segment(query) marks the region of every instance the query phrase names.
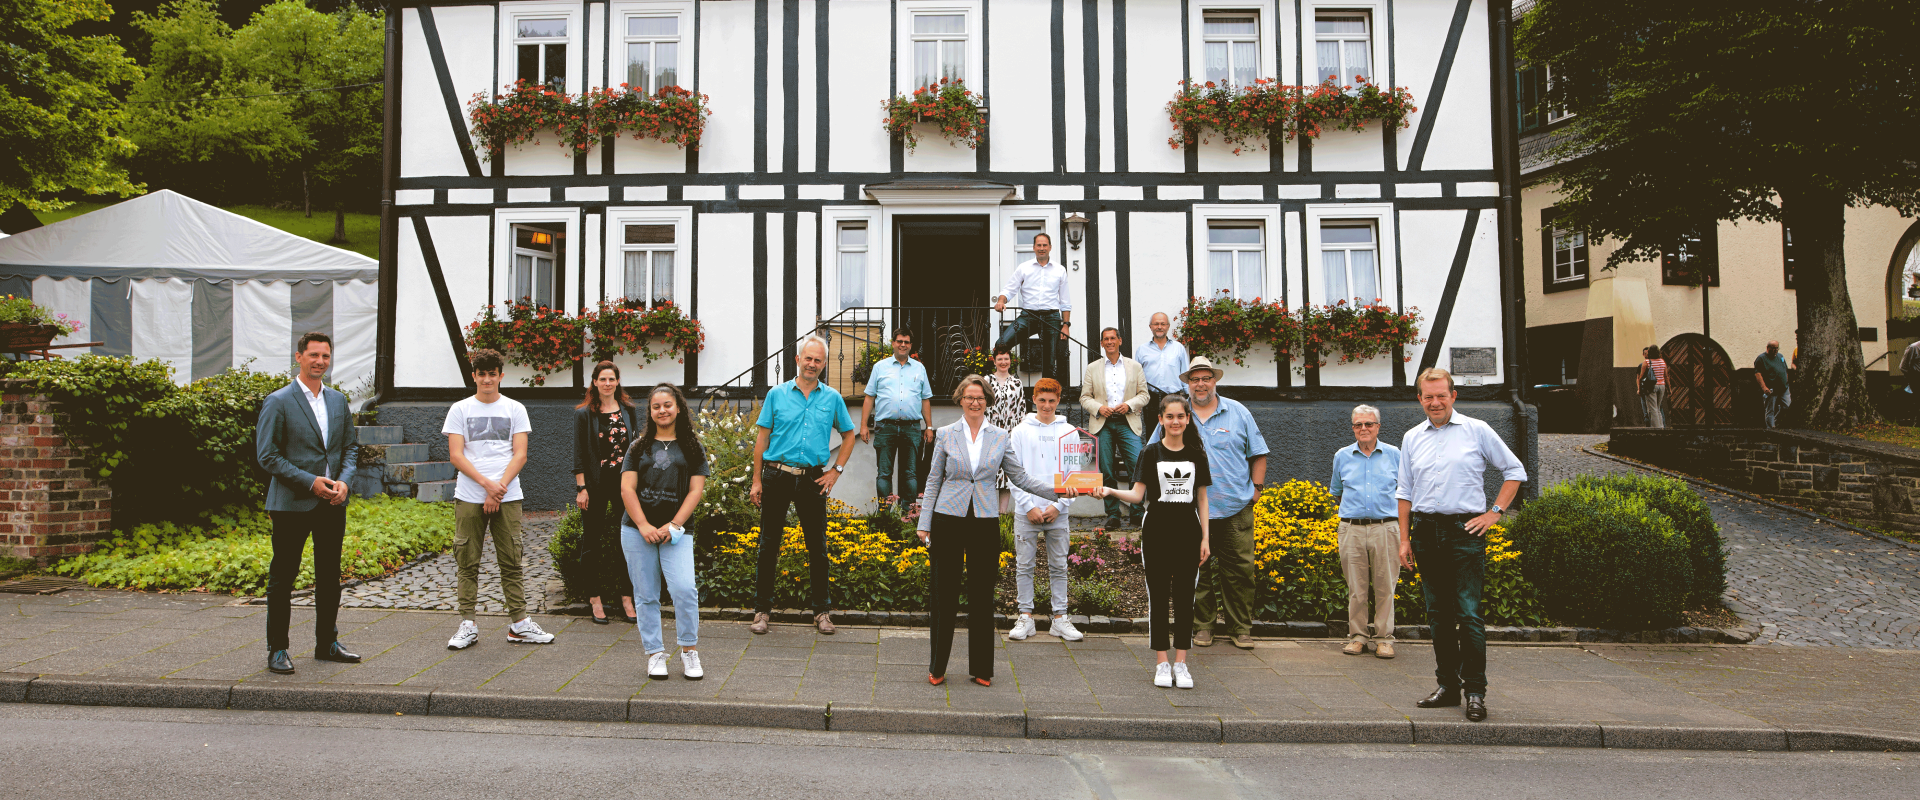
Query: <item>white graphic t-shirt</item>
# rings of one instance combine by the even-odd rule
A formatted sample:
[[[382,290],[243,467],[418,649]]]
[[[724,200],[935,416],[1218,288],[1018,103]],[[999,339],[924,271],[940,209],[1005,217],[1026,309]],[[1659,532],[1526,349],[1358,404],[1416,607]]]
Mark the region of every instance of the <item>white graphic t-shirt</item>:
[[[1163,505],[1190,507],[1196,502],[1196,489],[1210,485],[1210,472],[1206,453],[1197,436],[1191,436],[1181,450],[1169,450],[1159,441],[1141,450],[1138,473],[1148,489],[1146,499],[1150,504],[1149,511],[1157,510]]]
[[[516,400],[502,396],[492,403],[484,403],[473,397],[462,399],[450,408],[443,426],[442,434],[458,434],[464,437],[464,455],[479,472],[496,480],[503,475],[513,456],[513,435],[531,431],[529,418],[524,406]],[[462,472],[457,478],[456,499],[465,502],[483,504],[486,500],[485,488]],[[517,475],[508,486],[502,503],[522,500],[520,483]]]

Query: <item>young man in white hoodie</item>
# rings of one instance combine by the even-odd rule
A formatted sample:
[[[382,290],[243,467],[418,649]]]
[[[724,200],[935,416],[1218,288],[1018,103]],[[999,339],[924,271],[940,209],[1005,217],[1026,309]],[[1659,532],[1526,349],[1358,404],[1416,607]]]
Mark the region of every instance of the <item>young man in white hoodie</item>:
[[[1069,498],[1050,502],[1011,485],[1014,510],[1019,617],[1007,638],[1022,641],[1035,633],[1036,627],[1031,615],[1034,601],[1034,569],[1039,540],[1044,537],[1049,565],[1050,598],[1053,615],[1049,632],[1065,641],[1079,641],[1084,637],[1068,620],[1068,580]],[[1011,433],[1010,445],[1033,475],[1042,475],[1059,471],[1059,439],[1075,430],[1075,426],[1055,414],[1063,390],[1059,381],[1045,377],[1034,386],[1033,402],[1037,412],[1029,414]]]

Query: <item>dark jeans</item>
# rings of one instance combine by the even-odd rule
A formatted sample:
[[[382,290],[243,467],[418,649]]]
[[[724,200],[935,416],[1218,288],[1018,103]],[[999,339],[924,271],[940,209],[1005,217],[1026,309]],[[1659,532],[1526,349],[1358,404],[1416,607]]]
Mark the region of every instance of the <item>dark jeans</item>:
[[[1134,473],[1140,447],[1140,437],[1133,432],[1124,415],[1106,418],[1096,437],[1099,450],[1098,454],[1105,487],[1130,490],[1137,479]],[[1141,507],[1108,497],[1104,501],[1105,514],[1109,517],[1135,516],[1142,513]]]
[[[831,610],[828,575],[829,559],[826,548],[825,531],[826,527],[825,498],[816,482],[822,473],[818,467],[800,477],[769,467],[762,469],[761,519],[755,605],[755,611],[765,613],[772,611],[774,582],[778,572],[778,560],[783,544],[787,511],[791,504],[800,519],[809,560],[809,596],[814,614]]]
[[[872,433],[876,462],[876,492],[881,501],[893,495],[895,465],[897,460],[900,483],[899,501],[902,506],[909,505],[918,494],[920,485],[918,467],[926,423],[921,420],[881,420],[876,422]]]
[[[620,538],[619,524],[624,509],[620,491],[620,472],[609,470],[610,476],[599,485],[588,484],[588,505],[582,516],[582,533],[578,557],[585,581],[582,592],[587,596],[600,598],[604,604],[617,603],[620,597],[633,597],[633,589]]]
[[[955,621],[963,590],[969,633],[968,645],[969,675],[980,678],[992,679],[997,635],[994,617],[994,595],[998,577],[1000,546],[998,517],[958,517],[935,513],[928,548],[932,568],[931,649],[929,673],[938,677],[946,674],[955,630]]]
[[[1437,667],[1435,676],[1440,687],[1484,694],[1487,688],[1485,626],[1480,610],[1485,566],[1485,539],[1465,531],[1466,515],[1426,515],[1412,514],[1411,542],[1423,586]]]
[[[304,548],[310,534],[314,545],[314,594],[316,617],[316,652],[325,649],[337,639],[337,618],[341,595],[340,576],[346,505],[333,506],[323,502],[313,510],[303,512],[271,511],[272,547],[268,589],[267,642],[269,651],[290,649],[289,631],[293,585],[299,575]]]
[[[1030,336],[1038,336],[1042,345],[1043,357],[1041,370],[1044,376],[1066,383],[1063,373],[1067,357],[1067,343],[1061,336],[1062,318],[1059,310],[1023,310],[1010,325],[1003,330],[995,345],[995,350],[1011,348]]]

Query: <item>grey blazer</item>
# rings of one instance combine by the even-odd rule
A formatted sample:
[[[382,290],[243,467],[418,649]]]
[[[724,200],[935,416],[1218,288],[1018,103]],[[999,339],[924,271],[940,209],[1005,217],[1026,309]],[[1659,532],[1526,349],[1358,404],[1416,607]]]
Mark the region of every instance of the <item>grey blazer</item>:
[[[257,462],[270,475],[265,504],[268,511],[307,511],[315,509],[321,502],[312,489],[313,481],[323,470],[336,480],[350,483],[357,468],[357,432],[344,395],[330,388],[322,390],[328,417],[326,444],[322,446],[319,435],[319,424],[307,400],[294,385],[290,384],[270,394],[263,402],[256,427]]]
[[[997,518],[999,505],[996,478],[1003,471],[1011,484],[1049,501],[1058,499],[1051,482],[1027,474],[1010,444],[1010,433],[988,423],[982,423],[980,464],[969,464],[966,421],[962,419],[936,430],[929,475],[925,485],[918,530],[930,531],[933,515],[968,516],[971,510],[980,510],[975,516]]]

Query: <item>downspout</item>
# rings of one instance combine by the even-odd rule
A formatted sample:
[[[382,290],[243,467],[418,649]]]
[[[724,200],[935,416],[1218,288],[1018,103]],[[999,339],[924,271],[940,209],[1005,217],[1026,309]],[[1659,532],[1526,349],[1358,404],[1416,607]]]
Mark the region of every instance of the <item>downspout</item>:
[[[395,185],[398,173],[399,110],[401,47],[399,27],[400,2],[392,0],[387,5],[385,20],[383,79],[383,155],[380,209],[379,271],[376,360],[376,392],[365,408],[375,408],[392,394],[395,381],[395,367],[397,283],[397,221],[395,217]]]
[[[1497,223],[1501,269],[1501,292],[1507,320],[1503,330],[1508,396],[1514,415],[1514,451],[1524,464],[1531,464],[1527,433],[1526,396],[1522,352],[1526,317],[1521,232],[1521,212],[1518,194],[1520,181],[1514,62],[1512,43],[1512,0],[1491,0],[1489,9],[1491,66],[1494,95],[1493,111],[1495,171],[1500,190]]]

